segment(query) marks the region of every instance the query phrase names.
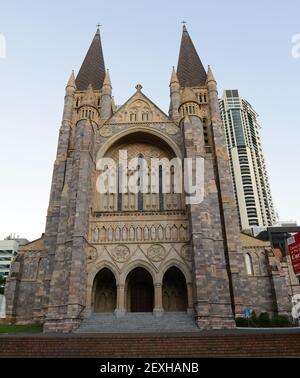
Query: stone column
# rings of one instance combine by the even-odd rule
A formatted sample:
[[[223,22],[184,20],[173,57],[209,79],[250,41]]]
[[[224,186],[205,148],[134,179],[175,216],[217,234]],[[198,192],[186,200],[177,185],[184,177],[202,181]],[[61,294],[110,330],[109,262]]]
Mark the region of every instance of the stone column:
[[[11,265],[11,274],[7,280],[5,288],[6,310],[6,321],[13,324],[16,320],[19,292],[19,288],[21,273],[21,266],[20,262],[14,261]]]
[[[243,316],[244,305],[247,283],[242,277],[241,273],[244,269],[244,265],[240,235],[240,230],[238,220],[238,211],[236,202],[234,196],[234,191],[230,171],[230,167],[228,155],[226,147],[226,140],[220,111],[218,95],[217,84],[210,67],[208,73],[207,84],[209,104],[211,116],[213,141],[213,146],[215,158],[214,167],[217,179],[216,182],[218,193],[223,235],[226,261],[226,267],[228,274],[230,285],[231,298],[234,315],[237,317]]]
[[[190,314],[192,314],[194,313],[193,296],[193,285],[192,283],[188,283],[187,286],[188,303],[188,308],[187,312]]]
[[[190,204],[187,206],[190,222],[191,239],[193,252],[193,292],[194,296],[193,301],[197,323],[200,329],[207,329],[232,328],[235,326],[231,304],[229,279],[226,269],[226,260],[222,236],[223,236],[220,214],[220,210],[214,162],[211,155],[205,153],[205,146],[203,128],[203,124],[200,118],[196,116],[185,116],[182,126],[185,146],[185,154],[187,158],[199,158],[204,160],[204,200],[200,203]],[[192,178],[196,176],[195,166],[190,174]]]
[[[153,311],[155,316],[162,316],[164,312],[162,300],[162,283],[158,283],[154,285],[155,289],[155,302],[154,311]]]
[[[179,122],[179,117],[180,97],[180,86],[175,68],[173,68],[172,75],[170,83],[170,95],[171,99],[170,108],[169,114],[171,119],[176,122]]]
[[[103,84],[101,102],[101,109],[100,114],[101,112],[101,117],[104,121],[111,117],[112,113],[112,87],[109,72],[108,70],[106,73],[105,79]]]
[[[117,317],[121,317],[125,315],[126,311],[125,306],[125,286],[124,284],[121,284],[117,285],[117,307],[115,311],[115,313]]]

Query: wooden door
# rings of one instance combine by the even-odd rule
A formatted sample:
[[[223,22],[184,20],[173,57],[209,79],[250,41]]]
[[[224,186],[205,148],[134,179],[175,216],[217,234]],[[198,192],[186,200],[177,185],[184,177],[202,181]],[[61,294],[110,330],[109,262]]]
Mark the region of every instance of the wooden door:
[[[146,283],[137,283],[132,285],[131,290],[131,312],[153,312],[153,301],[154,303],[153,296],[154,296],[153,289],[152,285],[150,285]]]

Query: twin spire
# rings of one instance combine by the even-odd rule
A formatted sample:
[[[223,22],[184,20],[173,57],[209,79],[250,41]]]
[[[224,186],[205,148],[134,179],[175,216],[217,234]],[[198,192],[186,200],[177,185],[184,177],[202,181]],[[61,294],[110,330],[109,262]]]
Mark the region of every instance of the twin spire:
[[[178,81],[181,87],[196,87],[206,85],[207,79],[207,74],[197,52],[185,25],[184,24],[177,70],[177,72],[173,69],[171,82]],[[111,85],[109,75],[105,68],[101,39],[99,28],[96,33],[79,72],[75,81],[77,90],[82,91],[87,90],[91,84],[94,90],[101,90],[104,84]],[[74,77],[70,80],[73,81]]]
[[[205,86],[207,79],[207,75],[203,65],[185,25],[184,24],[181,44],[177,72],[178,79],[181,87],[194,87]]]
[[[102,88],[106,74],[106,72],[101,41],[100,32],[99,28],[97,31],[86,56],[79,72],[76,79],[76,85],[77,89],[81,91],[86,90],[89,86],[91,84],[94,90],[99,90]]]

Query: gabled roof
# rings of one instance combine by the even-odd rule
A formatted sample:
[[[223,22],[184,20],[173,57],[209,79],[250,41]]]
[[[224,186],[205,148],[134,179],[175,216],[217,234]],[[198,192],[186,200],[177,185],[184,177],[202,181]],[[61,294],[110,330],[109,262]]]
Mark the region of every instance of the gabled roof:
[[[102,88],[106,73],[101,41],[100,33],[99,29],[98,29],[89,49],[82,65],[76,79],[76,86],[78,90],[86,90],[91,83],[94,90],[99,90]]]
[[[185,26],[184,25],[183,31],[178,64],[177,74],[181,87],[192,87],[205,86],[207,79],[207,74],[197,52],[190,36]]]
[[[19,248],[19,252],[26,252],[30,251],[30,252],[34,251],[38,252],[40,251],[44,251],[45,249],[44,239],[44,235],[42,235],[42,237],[38,239],[27,244],[26,245]]]
[[[271,248],[271,245],[269,241],[263,241],[259,239],[249,235],[242,232],[240,235],[241,235],[242,246],[243,248],[252,247],[258,247]]]
[[[127,110],[128,106],[132,106],[131,105],[134,101],[138,101],[141,100],[149,104],[149,106],[153,109],[155,109],[160,116],[161,118],[161,122],[170,122],[170,120],[167,114],[162,110],[150,99],[140,90],[137,90],[123,105],[118,108],[116,112],[105,124],[114,123],[117,121],[118,117],[119,114]]]

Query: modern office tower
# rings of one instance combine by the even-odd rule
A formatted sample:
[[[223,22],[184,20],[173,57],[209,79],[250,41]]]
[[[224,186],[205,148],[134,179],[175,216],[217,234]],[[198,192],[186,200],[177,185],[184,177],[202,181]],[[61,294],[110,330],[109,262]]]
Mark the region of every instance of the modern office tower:
[[[5,240],[0,240],[0,275],[5,276],[3,277],[8,277],[10,270],[11,264],[15,257],[16,257],[19,247],[28,243],[30,242],[26,239],[22,239],[9,237]]]
[[[242,230],[246,230],[256,226],[261,227],[272,226],[276,221],[276,215],[274,209],[266,167],[260,135],[260,126],[257,120],[258,115],[248,101],[240,97],[238,90],[226,90],[220,102],[221,113],[224,125],[232,175],[236,199],[239,211],[240,225]]]

